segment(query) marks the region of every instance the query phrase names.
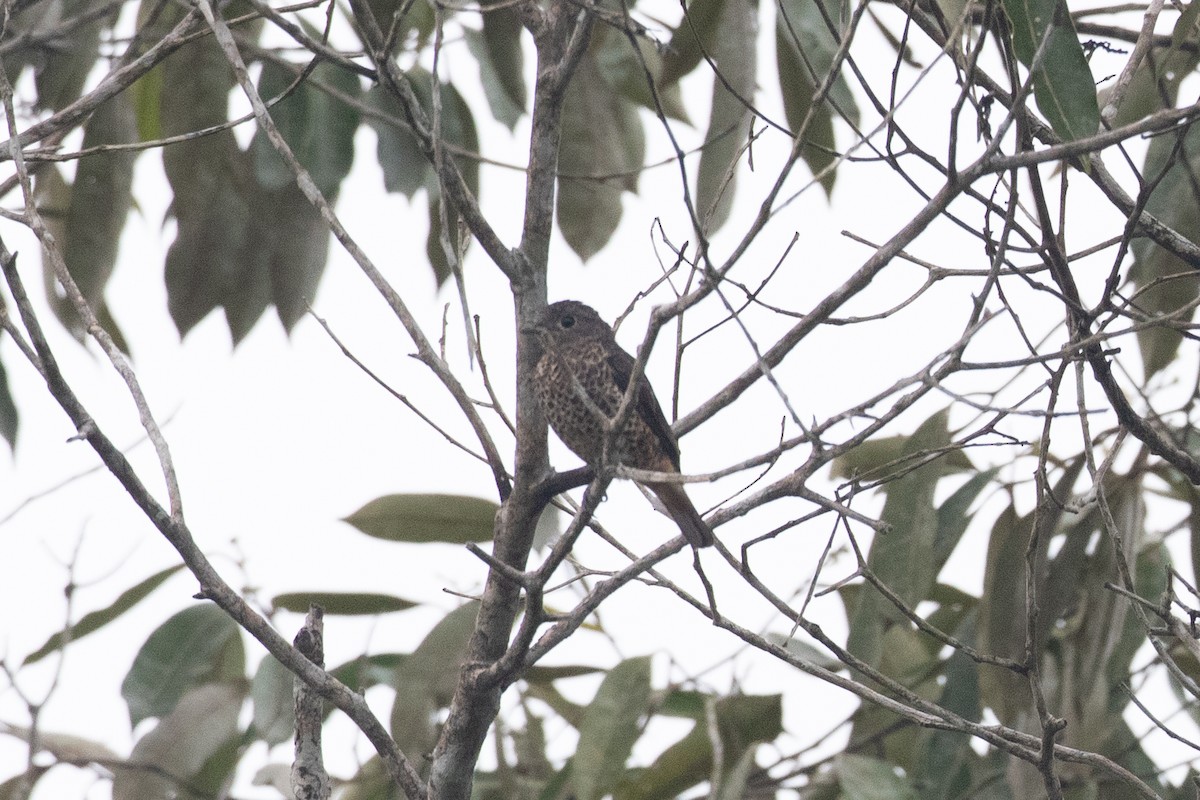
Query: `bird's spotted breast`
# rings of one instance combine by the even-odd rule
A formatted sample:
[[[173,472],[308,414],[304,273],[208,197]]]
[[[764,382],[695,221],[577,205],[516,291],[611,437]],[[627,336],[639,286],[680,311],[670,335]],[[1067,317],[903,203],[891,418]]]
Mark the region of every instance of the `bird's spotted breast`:
[[[535,390],[548,421],[561,440],[586,463],[595,464],[601,461],[604,441],[604,423],[595,412],[600,411],[611,420],[619,408],[623,395],[613,376],[606,351],[601,343],[588,341],[545,352],[538,362],[535,375]],[[636,406],[616,442],[615,452],[609,453],[612,460],[632,467],[651,470],[672,470],[673,466],[662,454],[662,449],[655,435],[636,412]],[[590,407],[578,397],[582,389],[595,407]]]

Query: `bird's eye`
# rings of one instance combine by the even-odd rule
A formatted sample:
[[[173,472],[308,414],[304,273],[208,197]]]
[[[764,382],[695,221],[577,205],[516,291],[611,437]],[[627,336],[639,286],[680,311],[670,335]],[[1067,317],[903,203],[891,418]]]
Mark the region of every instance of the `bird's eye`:
[[[560,326],[564,329],[568,329],[572,328],[575,324],[575,318],[571,315],[568,314],[563,316],[560,320]]]

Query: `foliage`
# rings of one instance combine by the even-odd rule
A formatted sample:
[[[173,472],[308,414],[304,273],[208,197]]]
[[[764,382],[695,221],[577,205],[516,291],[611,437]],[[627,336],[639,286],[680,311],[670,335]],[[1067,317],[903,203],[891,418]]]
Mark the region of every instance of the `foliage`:
[[[877,6],[840,0],[693,0],[680,10],[669,4],[486,2],[470,7],[368,0],[278,10],[259,0],[136,3],[28,0],[14,3],[0,42],[14,179],[22,203],[3,225],[26,225],[42,245],[45,309],[29,298],[15,258],[0,239],[8,295],[0,297],[6,364],[0,364],[0,436],[18,440],[14,359],[42,379],[75,428],[182,561],[143,578],[3,664],[30,720],[0,722],[30,753],[24,769],[0,786],[0,800],[38,791],[53,765],[73,765],[110,781],[114,799],[227,797],[247,767],[290,790],[275,748],[301,728],[293,697],[315,691],[333,736],[345,716],[374,750],[339,779],[338,798],[651,800],[676,796],[854,798],[1192,797],[1196,761],[1172,762],[1158,748],[1194,729],[1200,662],[1195,626],[1200,538],[1195,312],[1200,251],[1199,104],[1180,106],[1179,89],[1200,63],[1195,3],[1141,15],[1043,0]],[[470,496],[462,475],[430,475],[444,490],[383,494],[342,521],[426,570],[439,546],[465,547],[480,560],[463,603],[366,590],[325,551],[334,588],[235,591],[186,523],[170,448],[127,356],[132,346],[107,303],[126,219],[143,210],[135,175],[157,153],[170,191],[171,242],[162,266],[168,311],[180,338],[219,308],[236,346],[272,307],[288,333],[303,319],[335,243],[377,288],[443,394],[427,402],[394,393],[455,452],[488,469],[495,496]],[[619,470],[612,463],[554,473],[528,376],[545,344],[518,335],[513,388],[492,385],[469,306],[491,268],[508,280],[520,332],[545,308],[554,228],[578,260],[600,270],[636,196],[670,169],[678,198],[655,225],[665,275],[618,263],[657,301],[640,351],[673,338],[675,387],[705,385],[707,394],[674,428],[709,441],[710,516],[723,546],[694,554],[695,580],[660,567],[680,541],[637,555],[597,508]],[[120,689],[135,742],[127,754],[99,739],[43,730],[23,678],[106,636],[184,568],[200,586],[196,603],[165,617],[135,653]],[[664,669],[670,654],[628,650],[608,611],[619,588],[655,591],[735,650],[716,677]],[[84,405],[108,386],[77,391],[44,333],[46,311],[75,339],[98,348],[122,377],[157,457],[166,503]],[[401,233],[402,260],[429,265],[428,280],[389,281],[340,223],[335,204],[355,185],[355,164],[419,207],[425,256]],[[328,670],[280,636],[290,617],[318,605],[337,628],[353,617],[437,617],[411,650],[369,650]],[[410,310],[444,284],[456,292],[470,353],[460,362],[428,332]],[[804,217],[853,191],[847,233],[867,249],[856,269]],[[493,169],[524,174],[520,236],[494,226]],[[858,702],[830,735],[817,733],[798,685]],[[596,633],[614,652],[551,663],[562,644]],[[529,143],[524,165],[499,159],[496,128]],[[770,692],[740,682],[763,664],[787,670]],[[820,391],[842,382],[864,388],[834,409]],[[1149,712],[1155,682],[1176,693],[1169,715]],[[660,624],[642,608],[628,625]],[[549,503],[573,515],[563,532]]]

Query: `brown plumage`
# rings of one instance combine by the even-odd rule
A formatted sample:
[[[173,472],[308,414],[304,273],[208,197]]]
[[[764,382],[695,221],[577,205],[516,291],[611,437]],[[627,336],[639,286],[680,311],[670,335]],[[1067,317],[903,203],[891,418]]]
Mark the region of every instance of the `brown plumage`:
[[[612,329],[591,307],[573,300],[550,304],[535,329],[543,350],[535,369],[534,386],[545,415],[559,438],[589,465],[597,466],[603,457],[604,423],[596,412],[600,411],[610,419],[615,416],[632,375],[635,359],[618,346]],[[643,377],[633,402],[634,406],[610,453],[610,460],[637,469],[677,473],[681,470],[678,443],[648,381]],[[693,547],[711,546],[714,536],[679,483],[647,483]],[[587,394],[592,407],[579,395],[581,390]]]

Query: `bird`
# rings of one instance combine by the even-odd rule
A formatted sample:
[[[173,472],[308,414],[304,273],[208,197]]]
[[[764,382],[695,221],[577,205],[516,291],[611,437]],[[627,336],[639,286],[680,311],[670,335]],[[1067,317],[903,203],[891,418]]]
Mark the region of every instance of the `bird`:
[[[613,330],[591,306],[569,299],[550,304],[531,330],[541,347],[533,378],[534,392],[552,429],[566,446],[593,468],[602,465],[606,420],[599,418],[601,413],[610,421],[615,417],[632,376],[635,359],[617,344]],[[632,468],[667,473],[680,473],[680,454],[678,442],[647,379],[643,375],[633,400],[633,408],[610,450],[610,461]],[[715,536],[679,482],[644,482],[657,497],[693,548],[712,546]]]

